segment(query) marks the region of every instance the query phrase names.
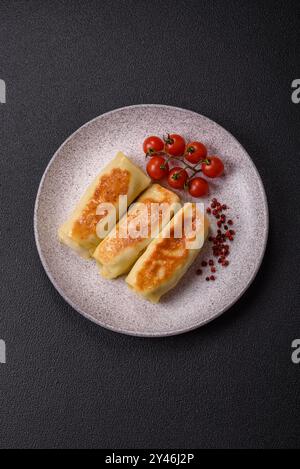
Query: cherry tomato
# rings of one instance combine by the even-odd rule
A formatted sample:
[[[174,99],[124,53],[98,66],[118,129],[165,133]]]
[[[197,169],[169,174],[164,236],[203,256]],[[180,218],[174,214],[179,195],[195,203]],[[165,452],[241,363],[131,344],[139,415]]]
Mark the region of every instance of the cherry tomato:
[[[206,180],[200,177],[195,177],[190,181],[189,186],[189,193],[194,197],[200,197],[204,196],[208,193],[209,187],[209,186]]]
[[[163,157],[157,156],[153,156],[149,161],[147,164],[147,171],[149,175],[152,179],[159,180],[168,175],[169,171],[169,167],[168,164]]]
[[[171,170],[168,177],[168,183],[172,188],[179,189],[183,189],[186,182],[188,178],[188,174],[186,170],[180,167],[175,167],[171,169]]]
[[[144,153],[149,154],[161,151],[164,149],[164,143],[162,139],[156,136],[150,136],[144,140],[143,147]]]
[[[188,161],[194,164],[198,163],[201,160],[206,158],[207,154],[207,149],[205,145],[203,143],[195,141],[188,144],[187,147],[185,157]]]
[[[224,171],[224,166],[222,161],[219,157],[215,156],[213,156],[206,159],[209,161],[209,165],[208,163],[202,163],[202,170],[203,172],[207,177],[214,178],[218,177],[222,175]]]
[[[185,148],[185,141],[183,137],[179,135],[175,134],[168,134],[168,135],[165,141],[165,148],[166,152],[173,156],[180,156],[184,154]]]

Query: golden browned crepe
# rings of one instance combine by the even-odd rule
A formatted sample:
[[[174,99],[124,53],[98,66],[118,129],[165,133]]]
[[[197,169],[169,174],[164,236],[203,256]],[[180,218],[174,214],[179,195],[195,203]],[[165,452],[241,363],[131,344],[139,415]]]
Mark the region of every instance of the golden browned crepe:
[[[152,240],[169,221],[172,217],[181,207],[179,197],[171,191],[157,184],[154,184],[142,194],[107,237],[100,243],[94,253],[94,257],[100,265],[100,273],[106,278],[111,279],[128,272],[134,263]]]
[[[69,220],[60,227],[58,233],[60,241],[72,248],[85,257],[90,257],[99,243],[104,238],[99,237],[99,223],[104,227],[113,225],[125,212],[128,206],[150,183],[149,177],[139,168],[128,159],[123,153],[119,152],[116,156],[101,172],[88,188],[76,207]],[[127,195],[127,205],[121,214],[119,212],[119,196]],[[109,208],[101,211],[97,210],[100,203],[111,204]]]
[[[195,204],[187,203],[164,228],[156,239],[151,242],[144,253],[138,260],[126,278],[127,283],[137,294],[156,304],[165,293],[174,288],[198,255],[207,236],[209,228],[209,223],[207,218],[198,208]],[[188,222],[186,229],[183,221],[185,215]]]

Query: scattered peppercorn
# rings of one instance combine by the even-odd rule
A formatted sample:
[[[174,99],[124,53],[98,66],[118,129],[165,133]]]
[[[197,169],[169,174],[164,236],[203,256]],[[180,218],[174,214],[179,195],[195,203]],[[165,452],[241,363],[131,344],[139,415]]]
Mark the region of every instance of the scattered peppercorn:
[[[236,232],[228,227],[233,225],[232,219],[227,220],[226,215],[221,212],[228,209],[227,204],[222,204],[215,198],[213,198],[210,205],[206,210],[207,214],[214,216],[216,220],[217,230],[216,235],[210,235],[208,239],[212,244],[212,255],[217,258],[217,263],[226,268],[229,264],[228,257],[230,253],[230,250],[228,242],[233,242]],[[216,273],[217,269],[214,264],[213,258],[208,261],[203,260],[201,264],[202,267],[206,267],[209,265],[211,273]],[[216,278],[214,275],[206,276],[206,281],[215,280]],[[196,272],[198,276],[203,274],[202,269],[198,269]]]

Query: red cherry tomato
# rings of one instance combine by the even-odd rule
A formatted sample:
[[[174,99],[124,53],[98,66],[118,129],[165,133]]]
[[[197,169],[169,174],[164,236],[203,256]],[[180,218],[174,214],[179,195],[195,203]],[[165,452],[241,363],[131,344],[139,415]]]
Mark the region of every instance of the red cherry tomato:
[[[190,181],[189,186],[189,193],[194,197],[200,197],[204,196],[208,193],[209,187],[209,186],[206,180],[200,177],[195,177]]]
[[[149,161],[147,164],[147,171],[149,175],[152,179],[159,180],[168,175],[169,171],[169,167],[168,164],[163,157],[157,156],[153,156]]]
[[[222,175],[224,171],[224,166],[222,161],[219,157],[215,156],[213,156],[206,159],[210,162],[208,163],[202,163],[202,170],[203,172],[207,177],[214,178],[218,177]]]
[[[180,156],[184,154],[185,148],[185,141],[183,137],[179,135],[175,134],[168,134],[168,135],[165,141],[165,148],[166,152],[173,156]]]
[[[180,167],[175,167],[171,169],[171,170],[168,177],[168,183],[172,188],[179,189],[183,189],[188,178],[188,174],[186,170]]]
[[[162,139],[156,136],[150,136],[144,140],[143,147],[144,153],[149,154],[150,154],[161,151],[164,149],[164,143]]]
[[[185,159],[194,164],[198,163],[201,160],[206,158],[207,154],[207,149],[206,147],[203,143],[195,141],[188,144],[186,150]]]

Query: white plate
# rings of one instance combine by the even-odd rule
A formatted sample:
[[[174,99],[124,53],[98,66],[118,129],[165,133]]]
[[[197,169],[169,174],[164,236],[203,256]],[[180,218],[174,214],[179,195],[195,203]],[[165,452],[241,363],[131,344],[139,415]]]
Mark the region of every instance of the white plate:
[[[178,334],[198,327],[217,317],[237,301],[249,286],[258,271],[264,254],[268,231],[268,211],[266,198],[261,179],[249,155],[233,136],[213,121],[192,111],[161,105],[137,105],[116,110],[95,118],[76,131],[57,151],[50,162],[41,181],[36,201],[34,223],[37,247],[45,270],[57,290],[71,306],[86,317],[102,326],[115,331],[140,336],[162,336]],[[201,140],[207,145],[210,154],[218,154],[224,159],[226,171],[225,177],[210,182],[211,194],[205,203],[214,196],[231,207],[229,212],[235,221],[234,228],[237,234],[231,248],[230,266],[218,270],[216,282],[205,282],[205,275],[198,276],[194,273],[204,259],[208,258],[209,241],[203,252],[174,290],[165,295],[159,305],[153,305],[137,296],[127,288],[123,278],[112,281],[105,280],[100,277],[95,263],[81,259],[73,252],[57,241],[57,228],[68,217],[84,190],[105,164],[110,161],[118,150],[122,151],[143,168],[145,164],[141,146],[145,137],[152,134],[164,135],[168,132],[181,133],[186,139]]]

